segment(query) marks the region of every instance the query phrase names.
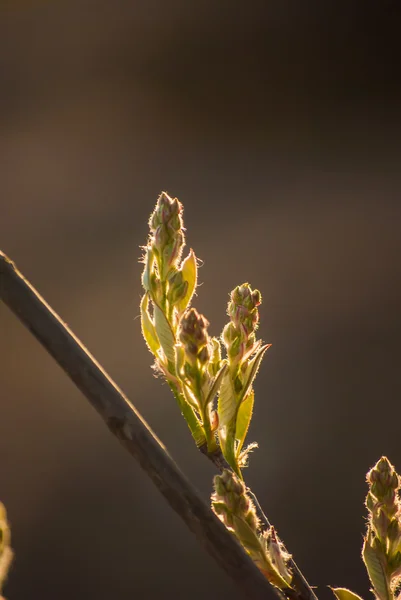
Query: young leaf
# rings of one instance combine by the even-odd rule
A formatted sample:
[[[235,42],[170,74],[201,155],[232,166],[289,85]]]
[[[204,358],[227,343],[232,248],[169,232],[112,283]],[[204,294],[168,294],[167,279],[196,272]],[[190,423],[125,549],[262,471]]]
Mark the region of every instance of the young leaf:
[[[234,514],[232,515],[233,523],[234,527],[233,528],[237,536],[245,548],[250,551],[262,552],[262,547],[257,534],[250,526],[246,521]]]
[[[144,259],[145,264],[145,268],[142,275],[142,284],[146,292],[150,292],[150,275],[152,271],[154,260],[154,254],[152,250],[148,247],[146,249],[146,256]]]
[[[160,343],[158,338],[154,324],[150,317],[148,309],[149,301],[149,293],[147,293],[143,296],[140,307],[141,313],[141,323],[142,333],[145,340],[150,351],[156,356],[157,352],[160,347]]]
[[[175,366],[177,377],[183,381],[184,381],[183,377],[182,377],[185,361],[185,352],[183,347],[179,344],[178,343],[175,347]]]
[[[238,477],[242,480],[243,479],[242,474],[240,469],[235,451],[235,418],[233,418],[227,425],[223,427],[219,427],[218,432],[220,444],[224,458],[233,470]]]
[[[166,357],[169,362],[175,363],[175,340],[173,332],[169,323],[165,315],[158,305],[154,302],[154,319],[156,332],[162,348]]]
[[[213,380],[209,391],[205,401],[205,407],[214,400],[214,399],[216,395],[219,390],[222,379],[227,369],[227,364],[224,364],[219,371]]]
[[[385,568],[380,559],[376,550],[370,544],[369,540],[365,539],[362,552],[362,557],[375,592],[379,600],[392,600],[392,595],[389,586]]]
[[[266,351],[272,344],[267,344],[259,348],[254,358],[250,361],[246,371],[244,387],[242,389],[240,401],[245,398],[248,392],[249,391],[258,371],[261,362]]]
[[[185,280],[188,284],[187,289],[185,295],[176,305],[179,313],[184,312],[189,305],[195,290],[197,281],[197,270],[196,257],[192,249],[191,249],[189,254],[182,263],[181,268],[184,282]]]
[[[254,398],[254,390],[252,389],[240,405],[238,411],[236,422],[236,431],[235,436],[238,441],[237,449],[236,452],[238,458],[240,454],[248,431],[253,412]]]
[[[362,600],[362,598],[353,592],[345,588],[334,588],[330,587],[330,588],[338,600]]]
[[[235,416],[237,405],[236,397],[233,388],[230,372],[226,370],[223,376],[219,392],[218,407],[218,414],[220,427],[223,427],[232,421],[233,417]]]
[[[197,410],[199,410],[198,402],[197,401],[190,391],[185,383],[183,383],[182,386],[183,394],[187,403],[191,406]]]

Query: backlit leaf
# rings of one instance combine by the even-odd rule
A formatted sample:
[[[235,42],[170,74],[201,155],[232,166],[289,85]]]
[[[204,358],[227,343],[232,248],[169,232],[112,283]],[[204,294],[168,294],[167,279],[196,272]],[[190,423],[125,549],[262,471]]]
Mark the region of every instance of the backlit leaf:
[[[156,356],[157,352],[160,347],[160,344],[153,321],[152,321],[148,310],[149,302],[149,294],[147,293],[143,296],[140,307],[141,313],[141,323],[142,333],[145,340],[150,351]]]
[[[232,420],[235,415],[237,406],[236,402],[236,398],[229,370],[226,370],[223,376],[219,392],[218,405],[218,414],[220,427],[224,427]]]
[[[236,424],[236,431],[235,436],[238,441],[237,450],[236,449],[237,456],[239,456],[247,434],[252,416],[253,411],[254,399],[254,392],[252,389],[250,392],[240,405],[238,409]]]
[[[353,592],[345,588],[330,588],[338,600],[362,600],[360,596],[359,596]]]
[[[173,332],[169,323],[165,315],[158,305],[154,302],[154,319],[156,332],[161,346],[166,357],[169,362],[175,363],[175,338]]]
[[[225,372],[226,372],[227,368],[227,364],[224,364],[219,371],[213,380],[212,384],[211,385],[210,390],[205,401],[205,406],[206,406],[213,401],[215,397],[218,392]]]
[[[185,280],[188,284],[187,289],[185,295],[177,304],[177,308],[180,313],[184,312],[189,305],[195,290],[197,281],[197,270],[196,257],[192,249],[191,249],[189,254],[182,263],[181,268],[184,282]]]
[[[388,581],[384,565],[380,559],[378,551],[371,546],[368,540],[365,539],[362,552],[362,557],[375,592],[379,600],[391,600],[392,596],[391,592],[389,588]]]
[[[266,351],[272,344],[267,344],[259,348],[254,358],[249,362],[244,379],[245,381],[242,391],[241,395],[241,399],[245,397],[250,389],[258,371],[261,362]]]

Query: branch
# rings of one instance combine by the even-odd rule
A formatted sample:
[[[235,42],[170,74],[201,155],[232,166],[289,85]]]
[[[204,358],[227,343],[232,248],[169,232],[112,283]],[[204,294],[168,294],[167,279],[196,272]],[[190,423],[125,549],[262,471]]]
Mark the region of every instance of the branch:
[[[273,589],[281,597],[279,591],[272,587],[226,528],[203,501],[195,489],[179,469],[162,444],[123,393],[67,326],[16,268],[13,262],[0,250],[0,298],[16,315],[64,370],[100,415],[108,427],[140,465],[172,507],[196,536],[199,542],[234,581],[247,599],[260,600],[271,597]]]

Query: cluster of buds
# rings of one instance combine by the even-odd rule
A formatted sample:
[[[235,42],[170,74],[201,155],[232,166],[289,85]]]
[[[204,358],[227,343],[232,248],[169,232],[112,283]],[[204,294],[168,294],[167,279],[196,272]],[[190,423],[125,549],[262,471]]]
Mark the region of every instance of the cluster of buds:
[[[255,333],[258,327],[259,317],[258,307],[262,301],[260,292],[257,290],[252,290],[248,282],[236,287],[231,293],[227,311],[230,320],[223,330],[222,339],[226,347],[229,363],[232,371],[237,367],[242,367],[237,370],[235,385],[236,392],[240,392],[242,388],[242,383],[240,377],[240,372],[245,370],[247,360],[254,353],[257,348]]]
[[[221,386],[219,401],[220,441],[224,456],[236,473],[240,476],[240,468],[246,464],[248,454],[253,445],[243,451],[242,448],[252,415],[253,405],[253,394],[252,385],[263,357],[269,345],[262,346],[262,341],[256,341],[256,332],[259,320],[258,307],[262,301],[260,292],[252,289],[247,282],[233,289],[227,311],[230,321],[223,329],[222,340],[226,348],[227,354],[228,369]]]
[[[218,448],[214,432],[218,424],[217,414],[212,408],[212,402],[216,395],[221,381],[222,367],[220,341],[215,338],[210,339],[207,332],[208,321],[192,308],[188,308],[195,290],[197,281],[197,264],[196,257],[192,250],[185,259],[181,260],[182,252],[185,242],[182,216],[183,210],[181,203],[176,199],[172,199],[164,191],[158,199],[156,206],[149,220],[150,232],[143,261],[145,265],[142,278],[145,294],[141,302],[141,314],[142,332],[149,348],[155,358],[155,370],[163,373],[169,384],[198,446],[203,447],[206,442],[208,451],[213,452]]]
[[[179,264],[185,242],[182,216],[183,208],[181,203],[176,198],[172,199],[163,191],[158,200],[156,207],[149,220],[150,236],[150,244],[151,248],[154,252],[158,265],[159,275],[162,280],[166,279],[168,272]]]
[[[236,524],[239,519],[245,522],[256,535],[259,529],[259,521],[254,504],[247,495],[244,483],[240,480],[230,471],[226,469],[221,474],[214,477],[214,493],[212,496],[212,504],[214,511],[221,519],[227,528],[229,528],[236,532],[238,538],[241,534]]]
[[[209,324],[205,317],[199,314],[195,308],[191,308],[181,317],[178,330],[178,339],[180,343],[176,348],[177,356],[177,373],[182,382],[185,396],[187,400],[199,414],[205,430],[209,451],[213,452],[217,449],[214,431],[217,426],[217,414],[213,409],[213,403],[223,372],[220,345],[218,339],[209,337],[207,330]]]
[[[144,267],[142,282],[145,292],[141,302],[141,319],[143,336],[155,359],[155,370],[164,374],[168,382],[198,446],[214,456],[218,448],[216,437],[217,432],[224,458],[241,478],[240,468],[246,464],[249,452],[255,445],[242,449],[253,411],[253,395],[252,384],[267,347],[256,341],[255,333],[259,322],[258,306],[261,302],[261,294],[246,283],[236,288],[231,294],[228,310],[230,320],[224,329],[221,338],[227,352],[227,359],[221,359],[221,341],[216,338],[210,338],[207,332],[208,321],[194,309],[189,307],[197,285],[197,261],[192,249],[183,261],[182,253],[185,242],[181,203],[163,192],[159,197],[155,208],[149,219],[150,232],[143,261]],[[219,395],[217,412],[213,406],[213,400]]]
[[[215,476],[214,481],[214,493],[211,498],[213,510],[231,532],[232,531],[258,567],[272,584],[283,590],[290,588],[291,580],[291,574],[286,564],[290,557],[284,550],[272,527],[266,532],[260,532],[260,523],[253,503],[247,494],[244,483],[240,480],[230,470],[224,470],[221,475]]]
[[[13,555],[10,545],[11,541],[11,536],[6,511],[4,506],[0,501],[0,600],[2,600],[1,592],[4,584],[12,561]]]
[[[190,308],[184,315],[180,321],[178,338],[182,345],[185,353],[185,360],[184,369],[185,375],[194,384],[196,379],[201,380],[207,365],[210,359],[210,341],[207,329],[209,324],[205,317],[199,314],[195,308]]]
[[[222,366],[221,351],[221,347],[218,339],[214,337],[210,338],[207,331],[209,324],[205,317],[197,312],[195,308],[191,308],[184,314],[180,320],[179,331],[178,337],[183,349],[184,364],[183,369],[184,374],[193,385],[199,382],[203,390],[205,385],[209,380],[217,375]]]
[[[363,546],[362,554],[376,597],[380,600],[391,600],[393,592],[400,582],[401,572],[401,508],[399,496],[400,480],[393,467],[386,457],[382,457],[372,469],[367,473],[367,480],[370,488],[365,502],[369,513],[368,527]]]
[[[146,292],[150,294],[152,301],[162,309],[172,326],[176,325],[179,317],[188,306],[195,290],[197,277],[197,271],[196,258],[192,250],[185,259],[181,261],[185,240],[182,215],[183,211],[182,205],[176,198],[172,199],[163,191],[158,200],[156,206],[149,220],[150,233],[143,260],[145,265],[142,277],[142,283]]]

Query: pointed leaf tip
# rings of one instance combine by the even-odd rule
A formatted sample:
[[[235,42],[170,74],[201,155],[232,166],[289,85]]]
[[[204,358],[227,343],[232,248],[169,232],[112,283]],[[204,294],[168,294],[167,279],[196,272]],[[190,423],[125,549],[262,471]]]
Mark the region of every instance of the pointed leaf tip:
[[[151,318],[148,310],[149,302],[149,293],[147,292],[143,297],[141,301],[140,307],[141,315],[141,323],[142,333],[146,343],[150,351],[156,356],[157,352],[160,347],[160,343],[156,331],[155,326]]]
[[[345,588],[333,588],[329,586],[335,596],[336,596],[337,600],[362,600],[362,598],[358,595],[351,591]]]
[[[174,334],[170,325],[165,315],[160,307],[154,302],[154,319],[156,332],[162,348],[167,360],[175,364],[175,339]]]
[[[218,412],[220,428],[226,426],[234,417],[236,410],[236,399],[232,383],[230,372],[226,370],[223,376],[220,386],[218,404]]]
[[[185,295],[177,304],[177,308],[180,313],[184,312],[190,303],[196,288],[197,280],[197,266],[195,253],[191,249],[187,257],[183,261],[181,265],[181,271],[183,276],[183,280],[188,283],[187,289]]]
[[[260,365],[265,353],[271,346],[271,344],[266,344],[259,348],[254,358],[250,361],[246,371],[245,381],[244,386],[242,392],[241,400],[245,398],[251,388],[253,382],[259,369]]]
[[[252,389],[250,392],[240,405],[238,411],[236,425],[236,432],[235,436],[238,441],[238,445],[236,451],[237,457],[240,455],[250,424],[253,412],[254,398],[254,392]]]
[[[218,392],[221,385],[222,379],[228,367],[227,363],[224,363],[212,381],[207,397],[205,401],[205,406],[206,406],[213,401],[215,397]]]

